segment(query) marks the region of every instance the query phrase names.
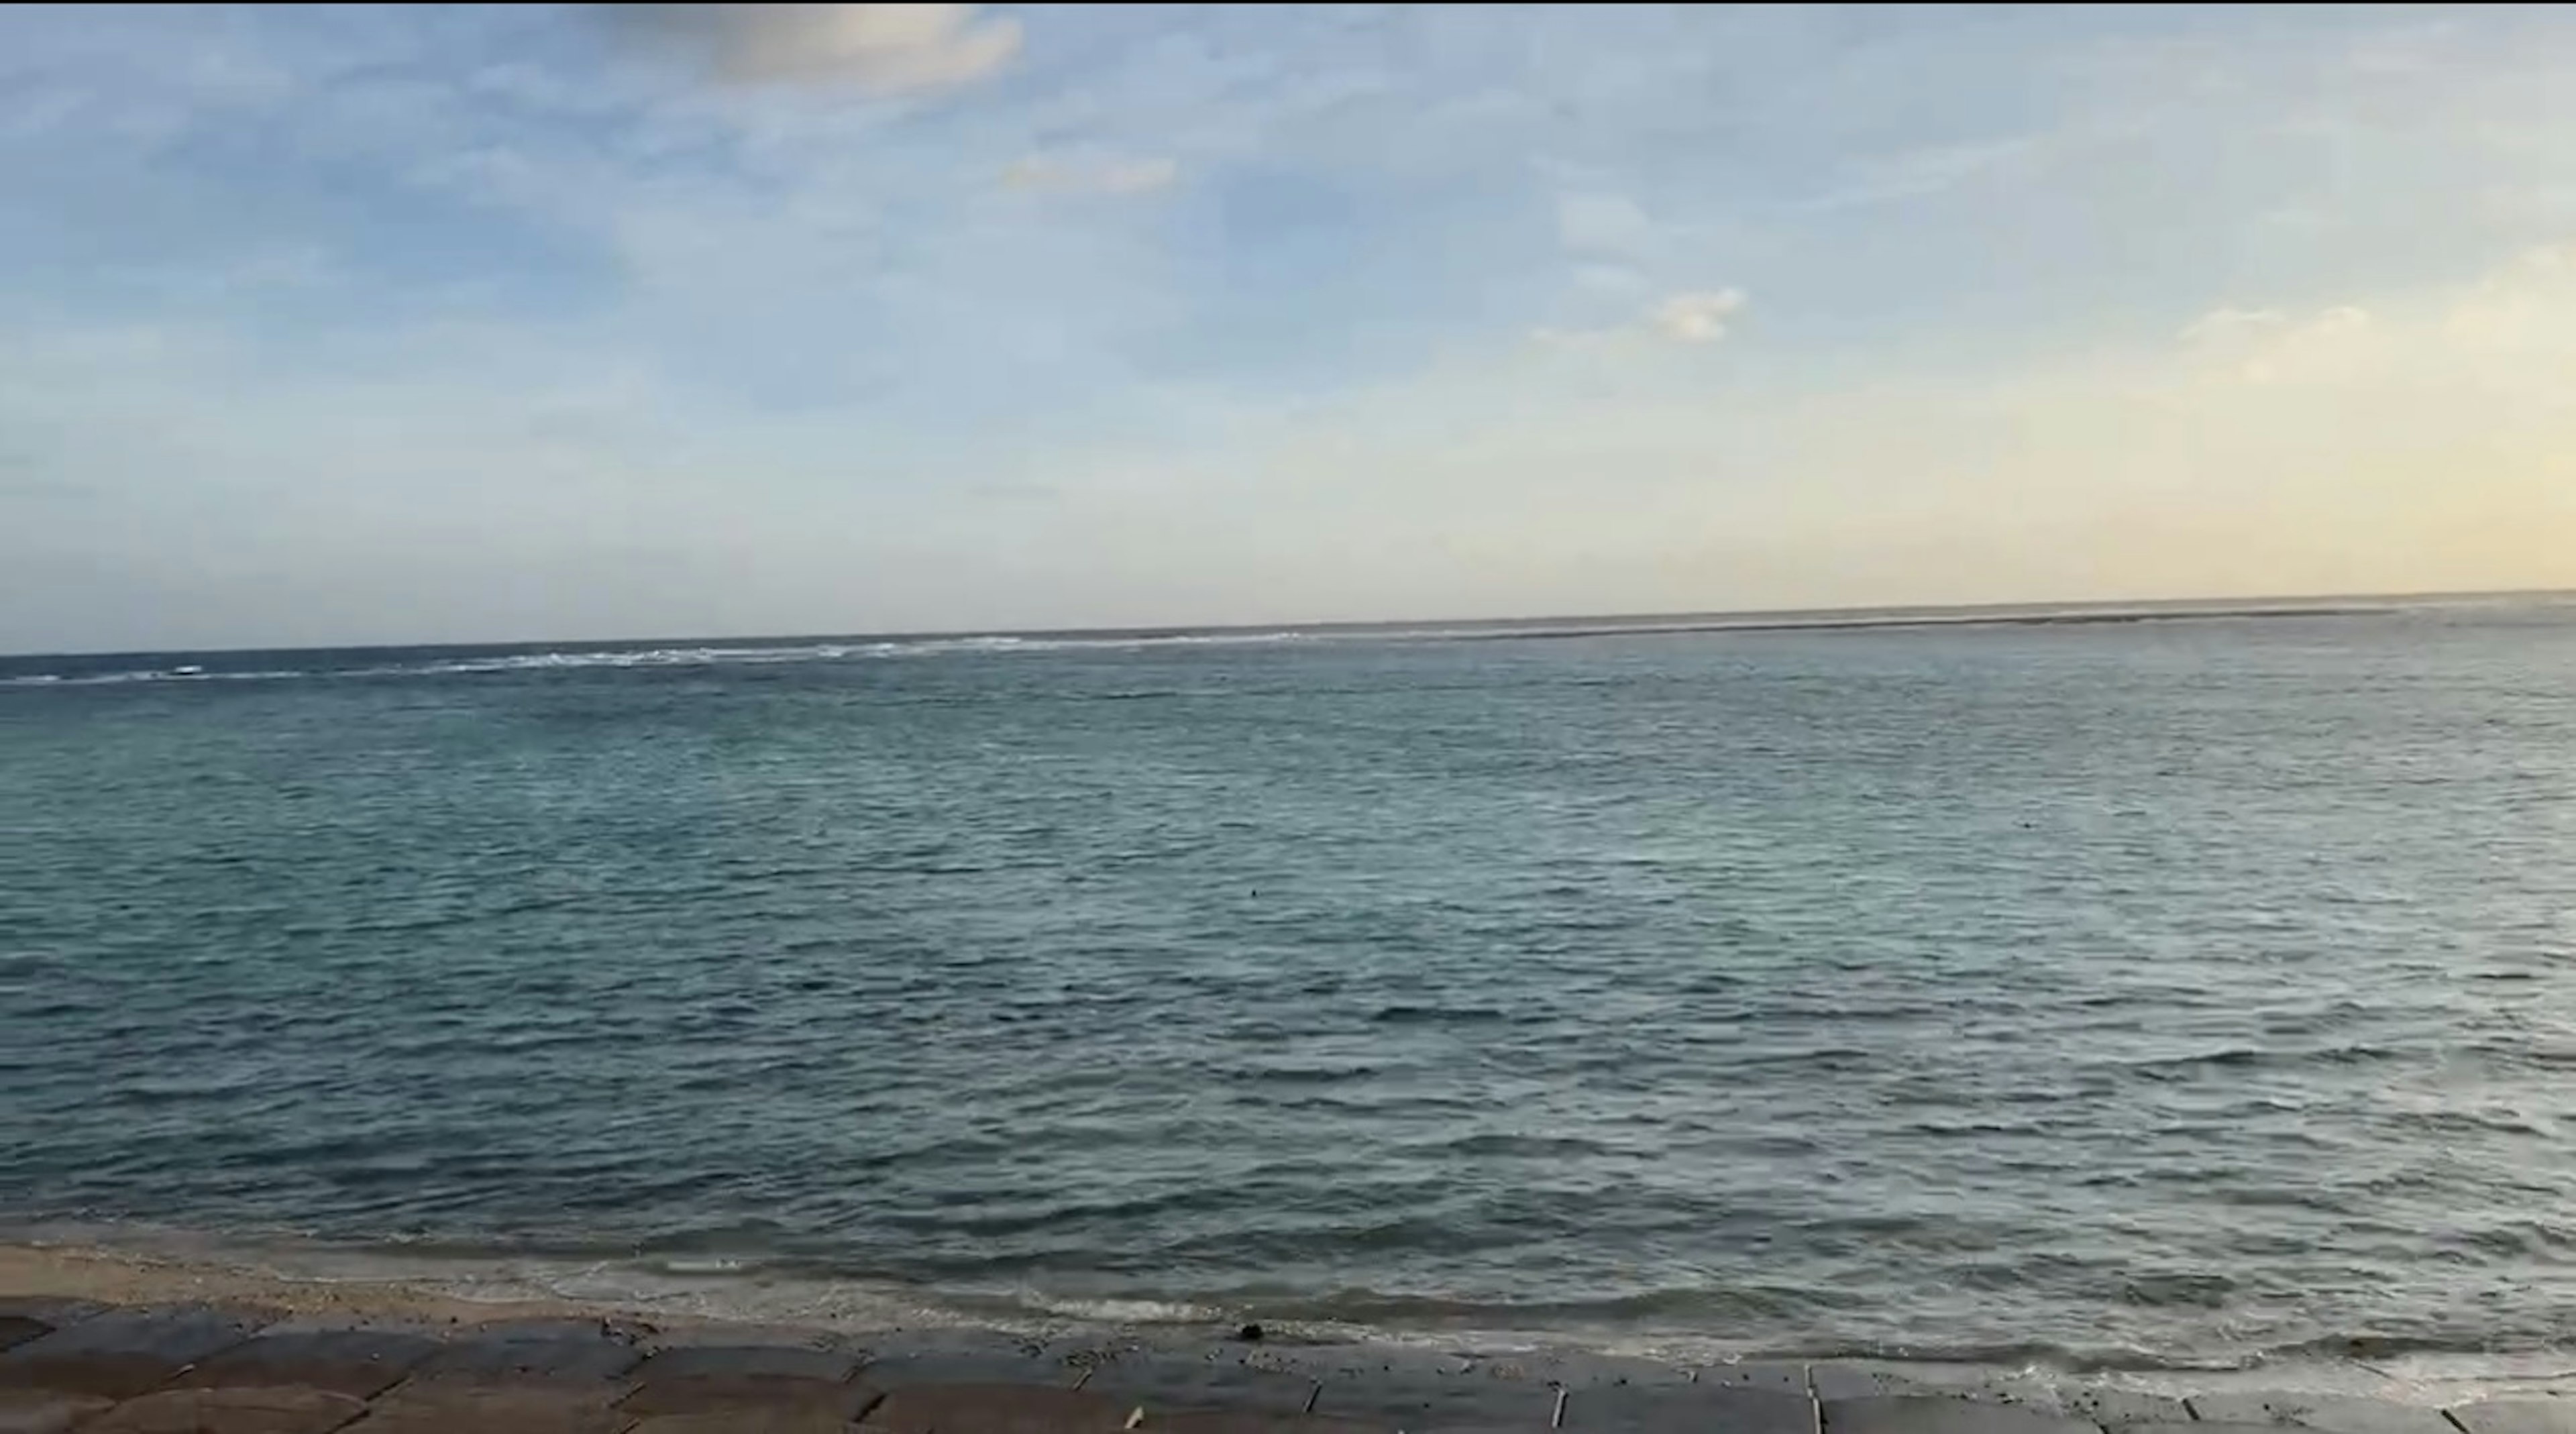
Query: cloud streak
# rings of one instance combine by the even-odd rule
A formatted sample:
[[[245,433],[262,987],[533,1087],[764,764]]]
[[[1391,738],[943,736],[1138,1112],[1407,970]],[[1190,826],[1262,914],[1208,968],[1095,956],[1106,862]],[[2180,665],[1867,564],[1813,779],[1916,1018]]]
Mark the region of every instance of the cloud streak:
[[[1676,294],[1659,303],[1648,318],[1653,328],[1665,337],[1676,342],[1698,344],[1714,342],[1726,334],[1726,320],[1744,305],[1744,296],[1739,290],[1728,289],[1719,291]]]
[[[1006,169],[1001,180],[1007,188],[1037,193],[1127,195],[1147,193],[1169,187],[1178,176],[1178,165],[1168,157],[1105,161],[1080,161],[1032,155],[1018,160]]]
[[[2274,310],[2216,309],[2187,325],[2181,336],[2186,347],[2195,354],[2231,367],[2247,383],[2313,380],[2336,376],[2355,364],[2366,361],[2381,334],[2370,313],[2356,305],[2337,305],[2300,320]]]
[[[1726,336],[1730,319],[1746,305],[1746,295],[1737,288],[1715,290],[1678,292],[1664,297],[1630,322],[1602,328],[1572,329],[1545,327],[1532,330],[1532,337],[1543,343],[1562,346],[1579,346],[1649,339],[1684,345],[1714,344]]]
[[[680,57],[718,81],[737,84],[842,82],[880,93],[922,93],[961,86],[994,74],[1019,53],[1024,35],[1016,20],[978,18],[978,6],[962,4],[823,4],[755,3],[747,4],[619,4],[608,9],[615,23],[627,33]]]

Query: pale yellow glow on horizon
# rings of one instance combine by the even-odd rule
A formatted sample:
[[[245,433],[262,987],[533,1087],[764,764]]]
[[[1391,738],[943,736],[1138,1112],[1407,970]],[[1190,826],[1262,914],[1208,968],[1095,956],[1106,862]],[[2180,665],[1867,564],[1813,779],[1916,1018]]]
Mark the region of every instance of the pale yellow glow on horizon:
[[[1464,592],[1478,610],[1547,611],[1552,603],[1654,609],[2576,587],[2576,247],[2536,251],[2458,287],[2337,304],[2309,314],[2223,307],[2150,345],[2064,356],[2023,371],[1888,379],[1861,392],[1764,390],[1757,365],[1676,384],[1644,346],[1603,359],[1565,402],[1566,349],[1472,365],[1241,437],[1241,462],[1145,463],[1098,473],[1073,505],[1085,550],[1139,563],[1194,528],[1208,575],[1290,569],[1297,554],[1338,547],[1351,570],[1351,614],[1423,607]],[[1255,489],[1280,496],[1257,534],[1217,529],[1218,510]]]

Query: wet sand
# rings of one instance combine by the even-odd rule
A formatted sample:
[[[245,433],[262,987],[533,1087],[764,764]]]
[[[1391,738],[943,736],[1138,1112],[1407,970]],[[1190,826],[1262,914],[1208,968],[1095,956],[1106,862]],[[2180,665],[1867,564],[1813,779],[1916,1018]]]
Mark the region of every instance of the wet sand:
[[[499,1319],[596,1315],[595,1308],[561,1300],[509,1301],[465,1300],[419,1288],[389,1283],[298,1280],[212,1264],[100,1249],[0,1244],[0,1296],[81,1300],[120,1305],[235,1304],[274,1310],[288,1316],[471,1325]]]

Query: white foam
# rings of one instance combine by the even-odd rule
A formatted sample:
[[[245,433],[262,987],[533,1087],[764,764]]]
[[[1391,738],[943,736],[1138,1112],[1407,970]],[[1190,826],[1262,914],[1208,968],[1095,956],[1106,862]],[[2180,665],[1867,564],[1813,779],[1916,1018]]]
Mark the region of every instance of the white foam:
[[[1179,1324],[1201,1325],[1222,1323],[1230,1317],[1227,1311],[1210,1306],[1186,1302],[1143,1299],[1053,1297],[1033,1292],[1022,1296],[1022,1302],[1037,1311],[1086,1323],[1123,1326]]]

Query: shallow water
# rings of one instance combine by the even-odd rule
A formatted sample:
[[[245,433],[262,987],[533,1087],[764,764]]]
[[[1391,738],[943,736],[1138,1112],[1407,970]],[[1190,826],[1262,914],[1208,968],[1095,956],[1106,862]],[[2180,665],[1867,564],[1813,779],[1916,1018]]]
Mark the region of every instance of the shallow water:
[[[1628,634],[1286,634],[1264,639],[809,644],[0,660],[0,1215],[20,1224],[115,1221],[487,1262],[599,1287],[891,1292],[928,1305],[1699,1341],[1718,1349],[2218,1364],[2305,1352],[2536,1351],[2576,1338],[2576,607],[2488,603],[2150,623]]]

